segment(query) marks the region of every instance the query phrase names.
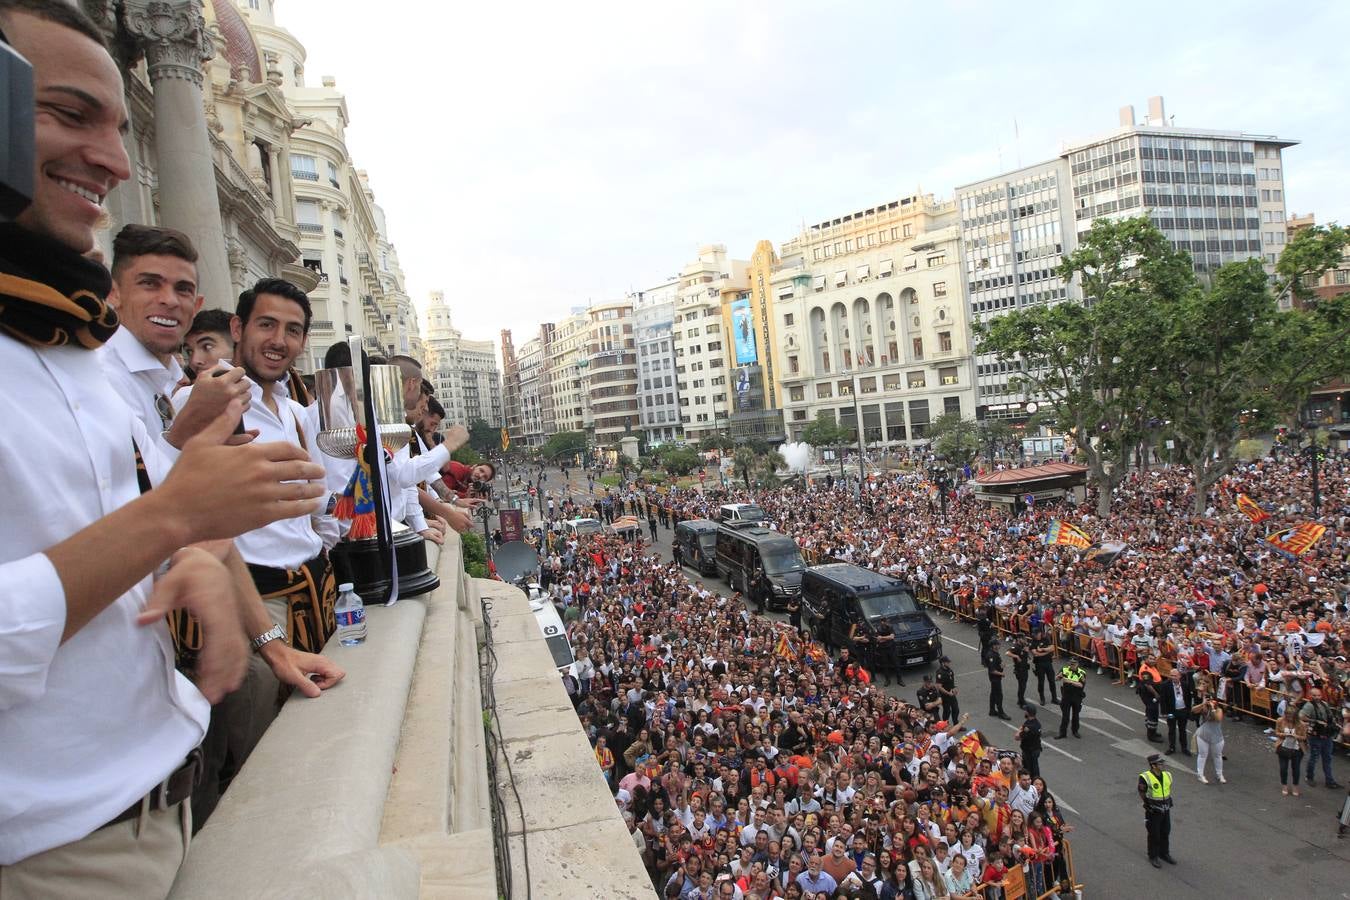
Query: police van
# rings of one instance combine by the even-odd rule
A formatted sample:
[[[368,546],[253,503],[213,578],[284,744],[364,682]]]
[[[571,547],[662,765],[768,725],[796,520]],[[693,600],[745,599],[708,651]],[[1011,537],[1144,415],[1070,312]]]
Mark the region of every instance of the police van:
[[[942,654],[941,632],[918,602],[908,584],[903,581],[852,564],[832,563],[811,567],[802,577],[802,622],[819,639],[831,646],[848,646],[851,627],[857,623],[858,632],[873,637],[888,632],[894,635],[894,657],[896,666],[920,665],[938,659]]]
[[[717,523],[707,519],[695,519],[680,521],[674,529],[673,546],[678,548],[682,563],[696,569],[703,575],[718,575],[716,553],[717,535],[719,528]]]
[[[716,539],[716,563],[719,573],[733,589],[753,599],[761,588],[760,572],[768,579],[768,590],[763,599],[770,608],[781,609],[787,605],[788,598],[799,593],[806,566],[795,541],[779,532],[766,528],[754,521],[727,523],[719,528]]]

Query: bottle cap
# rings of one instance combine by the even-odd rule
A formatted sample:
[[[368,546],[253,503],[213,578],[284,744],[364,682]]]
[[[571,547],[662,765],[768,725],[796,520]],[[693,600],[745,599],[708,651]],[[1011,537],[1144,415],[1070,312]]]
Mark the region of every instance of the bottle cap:
[[[338,584],[337,588],[340,593],[354,591],[354,585],[351,583]]]

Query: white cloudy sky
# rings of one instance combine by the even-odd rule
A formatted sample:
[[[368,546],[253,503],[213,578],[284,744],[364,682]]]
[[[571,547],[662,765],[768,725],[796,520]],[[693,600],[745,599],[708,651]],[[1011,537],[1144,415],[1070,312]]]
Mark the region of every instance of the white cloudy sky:
[[[724,242],[734,256],[747,259],[757,239],[784,241],[802,225],[917,191],[950,196],[957,185],[1056,155],[1062,143],[1112,130],[1121,104],[1132,103],[1141,122],[1151,95],[1162,94],[1177,125],[1274,134],[1303,141],[1285,155],[1288,210],[1350,222],[1344,40],[1350,29],[1350,3],[1062,2],[742,2],[510,3],[325,0],[277,0],[277,19],[308,47],[307,78],[335,75],[352,114],[348,146],[385,207],[412,297],[421,305],[430,289],[445,289],[457,325],[471,337],[495,339],[502,326],[514,329],[517,343],[570,307],[656,285],[693,257],[700,243]]]

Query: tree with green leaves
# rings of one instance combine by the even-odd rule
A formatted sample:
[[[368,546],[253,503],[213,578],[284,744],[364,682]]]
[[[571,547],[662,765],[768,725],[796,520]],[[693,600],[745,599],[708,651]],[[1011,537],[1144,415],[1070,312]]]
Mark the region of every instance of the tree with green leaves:
[[[749,447],[741,447],[734,450],[733,461],[734,472],[743,479],[747,490],[751,487],[750,476],[756,467],[758,457]]]
[[[1345,316],[1345,298],[1282,312],[1277,297],[1289,295],[1306,304],[1314,298],[1306,284],[1340,261],[1348,236],[1343,228],[1308,228],[1289,243],[1276,266],[1277,280],[1273,289],[1259,259],[1229,263],[1215,271],[1209,285],[1186,294],[1169,317],[1164,356],[1170,361],[1155,406],[1161,406],[1181,460],[1191,468],[1194,481],[1193,514],[1203,514],[1211,488],[1234,467],[1241,437],[1262,432],[1279,422],[1294,424],[1311,388],[1346,370],[1348,330],[1337,333],[1336,320]]]
[[[672,447],[668,449],[664,449],[660,456],[660,463],[670,475],[679,477],[689,475],[702,465],[702,459],[696,451],[688,447]]]
[[[1189,255],[1175,250],[1147,217],[1121,220],[1098,220],[1057,270],[1061,278],[1078,283],[1084,302],[1031,307],[975,325],[979,351],[1016,365],[1018,373],[1009,385],[1053,407],[1058,426],[1068,429],[1088,466],[1089,478],[1098,490],[1097,514],[1108,515],[1113,492],[1128,470],[1129,455],[1146,429],[1145,401],[1155,393],[1155,384],[1169,362],[1163,354],[1166,316],[1180,299],[1197,288]]]
[[[841,480],[844,476],[844,460],[842,449],[855,439],[855,431],[838,424],[833,417],[824,411],[819,411],[815,419],[805,426],[800,439],[814,449],[835,448],[839,450],[840,474]]]
[[[763,484],[773,486],[779,484],[778,471],[787,469],[787,462],[780,451],[771,448],[756,456],[756,468],[759,481]]]
[[[735,442],[727,435],[721,432],[715,432],[704,437],[700,440],[698,447],[701,452],[710,452],[732,450],[735,446]]]
[[[1020,446],[1021,437],[1006,419],[987,418],[978,425],[979,442],[981,449],[991,459],[1000,456],[1017,457]]]
[[[570,431],[568,432],[557,432],[548,439],[540,450],[540,455],[546,460],[551,460],[566,453],[581,453],[585,451],[587,444],[587,439],[584,432]]]
[[[944,413],[936,418],[930,425],[928,436],[932,444],[933,452],[940,458],[959,467],[963,467],[976,458],[980,449],[980,433],[975,421],[963,418],[959,413]]]
[[[491,456],[501,451],[500,430],[490,424],[485,420],[479,418],[471,421],[469,428],[469,438],[468,445],[481,454]]]
[[[1313,389],[1346,372],[1350,351],[1350,292],[1323,299],[1314,292],[1313,286],[1326,271],[1339,267],[1350,244],[1350,229],[1333,224],[1326,226],[1314,226],[1300,230],[1286,246],[1276,264],[1276,284],[1273,289],[1277,300],[1289,298],[1295,307],[1281,314],[1269,356],[1276,364],[1269,373],[1268,403],[1278,420],[1291,427],[1298,425],[1298,416]]]

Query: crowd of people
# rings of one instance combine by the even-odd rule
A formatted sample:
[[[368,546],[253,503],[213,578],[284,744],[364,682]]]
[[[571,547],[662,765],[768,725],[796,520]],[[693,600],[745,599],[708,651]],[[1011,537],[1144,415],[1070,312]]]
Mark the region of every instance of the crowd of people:
[[[912,704],[873,687],[863,645],[828,652],[805,633],[747,612],[740,597],[689,581],[684,572],[606,534],[568,541],[550,538],[542,576],[564,611],[580,662],[569,690],[658,890],[668,897],[996,896],[1003,872],[1024,862],[1043,893],[1064,877],[1067,824],[1038,770],[1041,725],[1027,692],[1063,706],[1059,737],[1078,730],[1073,699],[1084,661],[1137,687],[1149,735],[1190,756],[1188,725],[1194,725],[1198,781],[1223,780],[1223,720],[1250,713],[1258,693],[1268,697],[1284,794],[1298,793],[1300,779],[1339,789],[1330,761],[1346,729],[1350,507],[1350,464],[1333,453],[1322,464],[1323,540],[1294,561],[1271,550],[1234,503],[1239,492],[1257,498],[1278,524],[1314,518],[1305,459],[1288,455],[1240,465],[1218,485],[1203,515],[1193,516],[1188,472],[1165,467],[1135,473],[1118,489],[1109,518],[1097,519],[1087,502],[996,517],[963,486],[939,498],[920,468],[858,482],[717,494],[693,490],[625,489],[608,500],[664,524],[711,516],[722,501],[752,501],[814,561],[847,560],[907,579],[922,594],[976,616],[986,663],[1003,671],[999,634],[1009,628],[1007,658],[1025,720],[1015,747],[995,749],[963,719],[945,721],[941,692],[927,677]],[[1068,518],[1099,540],[1121,541],[1125,550],[1107,568],[1081,563],[1078,552],[1042,540],[1051,517]],[[1060,635],[1079,636],[1086,654],[1057,675],[1049,662]],[[560,514],[595,510],[600,499],[580,496],[559,503]]]
[[[98,249],[107,194],[132,174],[124,143],[127,93],[102,31],[74,4],[53,0],[0,0],[0,33],[32,66],[35,108],[34,185],[31,200],[0,224],[0,363],[8,387],[0,401],[6,427],[0,441],[0,533],[0,597],[0,895],[6,897],[162,897],[168,894],[192,838],[291,692],[316,699],[346,674],[321,652],[333,631],[339,543],[368,505],[355,460],[330,457],[318,447],[318,410],[294,366],[309,338],[312,312],[307,294],[287,280],[264,277],[237,298],[210,297],[234,312],[203,311],[196,247],[186,235],[169,228],[129,225],[117,232],[108,255]],[[387,488],[396,521],[433,539],[471,526],[477,485],[494,474],[490,467],[457,466],[449,453],[468,436],[461,425],[440,434],[442,411],[414,358],[390,357],[401,377],[405,418],[418,437],[387,459]],[[346,343],[329,349],[329,365],[352,365]]]

